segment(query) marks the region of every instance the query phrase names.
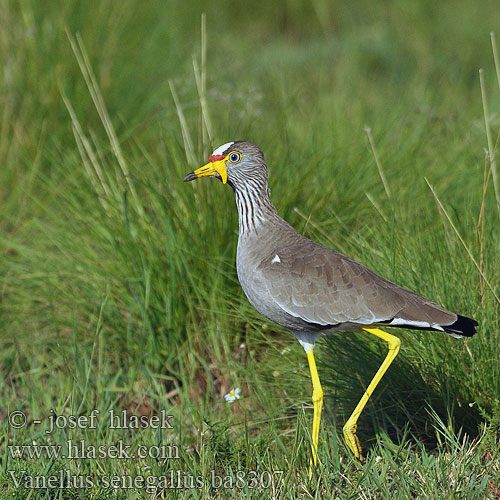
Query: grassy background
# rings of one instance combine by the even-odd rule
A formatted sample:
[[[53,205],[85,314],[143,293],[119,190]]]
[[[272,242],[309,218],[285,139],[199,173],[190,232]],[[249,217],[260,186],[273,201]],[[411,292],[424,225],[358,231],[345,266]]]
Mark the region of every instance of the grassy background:
[[[107,1],[1,1],[0,29],[1,76],[0,81],[0,369],[2,498],[411,498],[500,498],[499,431],[500,423],[499,304],[498,299],[500,231],[487,148],[478,69],[483,68],[493,144],[500,129],[500,97],[489,33],[500,29],[500,13],[495,2],[442,1],[336,2],[326,1],[242,2]],[[385,276],[481,323],[477,336],[458,341],[441,334],[397,331],[403,341],[401,352],[358,424],[367,459],[365,466],[356,462],[344,447],[340,429],[385,354],[384,344],[360,334],[343,334],[321,341],[316,350],[326,397],[319,466],[312,481],[307,479],[311,417],[310,384],[303,350],[286,331],[265,321],[248,303],[239,286],[234,265],[238,220],[231,190],[213,181],[182,184],[183,174],[204,163],[213,146],[244,138],[259,144],[269,163],[274,204],[301,233],[350,255]],[[208,477],[211,470],[234,479],[237,471],[283,471],[283,480],[270,489],[205,488],[188,490],[121,489],[17,490],[8,471],[50,475],[69,469],[73,475],[160,475],[171,469]],[[178,444],[180,460],[111,460],[20,459],[10,456],[8,444],[65,444],[69,438],[97,446],[122,441],[132,445]],[[174,431],[108,429],[103,416],[98,429],[64,429],[45,434],[51,409],[58,414],[88,415],[93,408],[149,415],[163,410],[174,416]],[[29,426],[12,430],[5,417],[13,410],[25,411]],[[389,189],[385,190],[365,127],[369,128]],[[222,397],[233,387],[240,387],[244,398],[230,405]],[[200,30],[202,13],[206,13],[206,32]]]

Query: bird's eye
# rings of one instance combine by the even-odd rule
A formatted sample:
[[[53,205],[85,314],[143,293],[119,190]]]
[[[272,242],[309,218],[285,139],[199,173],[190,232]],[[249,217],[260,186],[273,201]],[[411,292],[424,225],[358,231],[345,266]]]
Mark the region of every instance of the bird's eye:
[[[241,159],[241,154],[238,152],[231,152],[229,156],[229,161],[232,163],[238,163]]]

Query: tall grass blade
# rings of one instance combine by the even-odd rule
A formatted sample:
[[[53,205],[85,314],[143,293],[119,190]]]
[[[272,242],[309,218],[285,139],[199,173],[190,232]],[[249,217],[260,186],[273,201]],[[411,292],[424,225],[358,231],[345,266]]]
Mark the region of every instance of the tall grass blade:
[[[126,160],[125,159],[117,136],[113,126],[98,84],[94,74],[86,51],[81,36],[77,34],[76,38],[66,29],[67,36],[92,99],[110,142],[113,153],[117,160],[128,187],[132,195],[138,213],[143,217],[144,213],[142,205],[139,200],[136,190],[131,178]]]
[[[199,96],[202,122],[202,155],[205,159],[209,152],[208,150],[210,146],[213,146],[213,132],[208,110],[206,95],[206,90],[203,86],[204,77],[202,77],[203,71],[203,66],[200,70],[195,56],[193,54],[193,66],[197,88]]]
[[[371,132],[371,128],[366,125],[364,129],[367,135],[372,152],[374,157],[378,172],[384,187],[386,193],[389,200],[391,200],[391,192],[384,173],[376,148]]]
[[[169,80],[169,85],[178,117],[181,128],[182,135],[186,154],[186,159],[188,163],[192,168],[197,164],[196,160],[193,144],[187,123],[181,106],[178,97],[173,81]]]
[[[500,91],[500,62],[498,54],[497,46],[496,41],[496,37],[494,32],[491,32],[490,35],[495,66],[497,79],[497,81]]]
[[[487,99],[484,81],[484,70],[480,68],[479,72],[481,93],[483,106],[483,110],[487,140],[491,172],[492,172],[492,177],[494,190],[497,207],[499,217],[500,219],[500,186],[498,185],[497,172],[496,156],[491,134],[490,127],[489,115]]]
[[[199,92],[201,108],[203,117],[203,122],[205,126],[205,131],[208,136],[209,146],[213,146],[213,131],[208,111],[206,92],[207,92],[206,78],[207,72],[207,40],[206,17],[206,13],[202,13],[201,20],[201,61],[200,84]],[[208,154],[208,151],[203,151],[204,155]]]
[[[84,167],[103,207],[110,216],[109,208],[105,198],[106,197],[111,197],[111,190],[106,181],[100,165],[91,145],[85,135],[74,110],[70,102],[65,93],[61,91],[61,96],[71,118],[73,133]],[[104,193],[105,197],[101,194]]]
[[[458,230],[445,209],[432,185],[430,183],[427,178],[424,178],[432,193],[440,209],[443,213],[457,236],[462,245],[466,251],[471,260],[477,269],[480,275],[484,280],[497,302],[500,304],[500,298],[499,298],[490,282],[485,275],[481,267],[473,255],[471,251],[460,234]]]

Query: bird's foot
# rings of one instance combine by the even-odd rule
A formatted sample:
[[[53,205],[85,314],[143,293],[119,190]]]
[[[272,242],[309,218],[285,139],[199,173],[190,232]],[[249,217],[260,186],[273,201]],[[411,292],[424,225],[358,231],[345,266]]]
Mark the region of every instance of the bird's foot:
[[[356,434],[356,428],[357,428],[356,424],[350,426],[349,423],[346,423],[343,428],[343,434],[347,445],[354,455],[359,461],[363,463],[364,459],[362,455],[362,448],[359,440]]]

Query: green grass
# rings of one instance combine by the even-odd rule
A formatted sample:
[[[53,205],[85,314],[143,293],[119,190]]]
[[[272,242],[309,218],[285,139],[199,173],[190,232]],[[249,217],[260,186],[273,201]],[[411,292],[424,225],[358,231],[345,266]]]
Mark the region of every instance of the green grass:
[[[500,13],[495,2],[387,2],[252,2],[159,2],[2,1],[0,48],[3,70],[0,80],[0,409],[0,497],[24,499],[187,498],[432,498],[469,499],[500,498],[500,373],[499,266],[500,233],[478,71],[482,67],[494,159],[500,125],[500,95],[489,32],[500,32]],[[182,176],[203,163],[213,147],[235,139],[250,139],[262,148],[269,166],[272,198],[280,213],[302,233],[357,259],[392,280],[481,323],[476,337],[462,341],[435,333],[398,331],[403,348],[361,417],[358,431],[368,460],[363,466],[354,460],[341,439],[341,427],[386,353],[384,344],[363,334],[340,334],[320,341],[315,352],[326,396],[320,440],[320,463],[311,482],[307,476],[312,415],[310,382],[304,352],[290,334],[255,313],[240,289],[234,266],[238,220],[231,190],[211,179],[183,185]],[[8,445],[66,443],[70,439],[91,445],[178,446],[179,458],[112,459],[18,458]],[[156,476],[179,470],[184,482],[199,475],[203,488],[156,489],[153,484],[130,488],[16,489],[12,475],[19,477],[64,474],[94,478]],[[172,414],[174,429],[109,429],[108,411],[142,415]],[[60,415],[89,415],[94,408],[101,411],[97,429],[58,429],[47,435],[51,410]],[[265,482],[274,477],[272,488],[238,488],[238,471]],[[19,430],[8,425],[7,414],[17,410],[25,412],[28,424]],[[233,387],[241,387],[243,399],[228,405],[223,397]],[[211,474],[226,478],[220,488],[211,486]],[[206,33],[201,35],[200,20],[206,12]]]

